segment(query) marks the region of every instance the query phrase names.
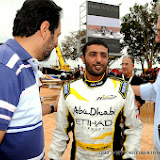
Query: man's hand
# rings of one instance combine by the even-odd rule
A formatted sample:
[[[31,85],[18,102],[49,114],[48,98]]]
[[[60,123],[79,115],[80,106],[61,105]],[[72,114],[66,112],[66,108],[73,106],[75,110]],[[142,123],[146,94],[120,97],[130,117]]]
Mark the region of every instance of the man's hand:
[[[50,104],[46,104],[42,103],[42,114],[43,116],[51,113],[51,108]]]
[[[51,105],[52,104],[48,104],[42,103],[42,114],[43,116],[51,113],[52,110]],[[55,103],[53,104],[54,108],[54,112],[57,112],[58,105],[59,97],[59,95],[56,99]]]

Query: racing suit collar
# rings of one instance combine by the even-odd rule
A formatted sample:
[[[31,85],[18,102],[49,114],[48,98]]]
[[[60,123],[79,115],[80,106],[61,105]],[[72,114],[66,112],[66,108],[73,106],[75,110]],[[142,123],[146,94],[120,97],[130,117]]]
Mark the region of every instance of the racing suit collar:
[[[107,76],[105,72],[102,77],[99,81],[89,81],[86,76],[86,73],[84,73],[83,79],[84,83],[90,87],[95,87],[100,86],[104,84],[107,78]]]

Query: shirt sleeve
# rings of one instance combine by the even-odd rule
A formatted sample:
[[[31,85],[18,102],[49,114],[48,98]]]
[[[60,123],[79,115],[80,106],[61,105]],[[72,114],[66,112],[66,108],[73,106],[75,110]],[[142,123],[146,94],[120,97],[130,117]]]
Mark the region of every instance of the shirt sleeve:
[[[67,143],[69,139],[68,132],[67,127],[68,129],[69,124],[68,120],[68,116],[69,114],[67,108],[65,104],[65,100],[63,92],[63,90],[61,90],[60,96],[58,104],[57,116],[56,121],[56,127],[53,133],[52,145],[51,143],[50,147],[50,151],[48,155],[50,159],[61,160],[62,160],[62,156],[67,146]]]
[[[159,85],[155,82],[154,84],[149,83],[140,85],[140,94],[142,99],[145,100],[151,101],[155,102],[156,100],[156,95],[157,85]]]
[[[19,97],[20,93],[19,92],[19,88],[18,79],[14,71],[2,64],[0,64],[0,130],[7,130],[8,126],[15,111],[19,101]]]
[[[160,71],[159,73],[156,80],[153,84],[149,83],[141,85],[140,86],[140,94],[142,99],[154,102],[156,101],[157,91],[159,87],[160,89]]]
[[[124,159],[129,158],[136,160],[136,151],[137,153],[140,149],[140,145],[142,134],[142,130],[143,126],[141,121],[140,120],[139,111],[137,106],[136,106],[134,93],[133,92],[131,89],[130,85],[129,85],[127,94],[124,106],[124,112],[123,112],[125,119],[124,118],[125,131],[124,129],[125,140],[123,145],[125,149],[125,153],[123,157]]]

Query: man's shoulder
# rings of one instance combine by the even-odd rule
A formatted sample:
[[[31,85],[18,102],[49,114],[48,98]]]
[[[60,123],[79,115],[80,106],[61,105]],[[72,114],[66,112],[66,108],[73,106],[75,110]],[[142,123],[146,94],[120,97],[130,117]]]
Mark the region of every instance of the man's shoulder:
[[[142,78],[136,75],[134,75],[133,78],[138,79],[142,79]]]
[[[0,45],[0,63],[5,64],[3,65],[7,65],[7,64],[11,59],[14,60],[19,59],[19,57],[8,45],[4,44],[2,45]]]
[[[136,75],[134,75],[132,81],[131,80],[131,85],[139,85],[144,83],[144,80],[140,77]]]
[[[2,66],[3,64],[3,66],[11,69],[12,70],[16,69],[14,70],[16,70],[17,66],[18,68],[20,64],[21,65],[22,62],[21,62],[20,58],[17,53],[16,53],[6,44],[2,44],[4,45],[0,45],[0,62]],[[17,64],[17,62],[21,63],[18,65],[14,65]]]
[[[117,86],[118,87],[118,91],[123,98],[125,99],[128,91],[128,87],[129,85],[128,81],[126,81],[123,79],[119,77],[115,76],[109,76],[108,79],[112,80],[115,87]]]
[[[68,83],[67,83],[63,85],[63,89],[64,97],[66,98],[70,93],[70,89],[72,88],[76,88],[77,90],[77,86],[79,88],[81,88],[81,86],[83,83],[81,82],[83,82],[82,78],[78,78],[80,79],[73,80]]]
[[[82,78],[77,79],[73,80],[72,80],[65,84],[65,86],[68,86],[73,88],[77,88],[78,87],[79,88],[82,84],[83,81]]]
[[[8,45],[4,44],[2,45],[0,45],[0,59],[4,58],[8,58],[13,57],[11,56],[15,53],[14,52]]]
[[[124,82],[125,81],[122,77],[118,76],[108,75],[108,77],[107,78],[118,81]]]

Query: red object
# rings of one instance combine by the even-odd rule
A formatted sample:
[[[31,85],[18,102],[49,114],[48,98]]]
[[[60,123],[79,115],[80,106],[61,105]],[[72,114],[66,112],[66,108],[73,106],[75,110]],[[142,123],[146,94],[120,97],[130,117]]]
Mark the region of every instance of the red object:
[[[120,74],[120,71],[117,69],[112,69],[110,72],[114,73],[116,76]]]
[[[140,117],[139,112],[136,116],[136,119]]]

